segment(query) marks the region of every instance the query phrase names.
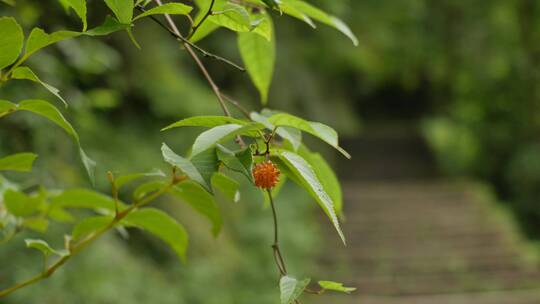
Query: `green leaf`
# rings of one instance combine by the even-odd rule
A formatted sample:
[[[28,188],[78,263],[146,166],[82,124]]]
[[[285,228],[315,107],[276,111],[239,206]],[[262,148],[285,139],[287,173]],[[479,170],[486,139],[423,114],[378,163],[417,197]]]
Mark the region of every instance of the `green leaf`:
[[[334,203],[325,190],[322,184],[310,165],[306,160],[297,154],[289,151],[280,151],[278,155],[279,157],[300,182],[303,187],[314,197],[331,221],[344,244],[346,244],[345,238],[341,230],[339,222],[336,213]]]
[[[47,230],[49,222],[47,219],[43,218],[28,218],[23,221],[22,225],[27,228],[35,231],[41,233],[45,233]]]
[[[49,34],[45,32],[39,28],[34,28],[31,32],[28,38],[26,45],[25,52],[23,56],[19,62],[22,62],[32,55],[32,54],[41,49],[52,44],[62,40],[79,36],[82,33],[71,31],[59,31]]]
[[[223,193],[227,198],[236,203],[240,200],[240,194],[239,190],[240,184],[235,180],[224,174],[220,172],[216,172],[212,177],[211,183],[213,187]]]
[[[336,149],[346,157],[349,158],[352,156],[339,146],[338,141],[338,135],[336,131],[332,128],[326,125],[321,123],[308,121],[298,117],[285,113],[280,113],[272,116],[268,119],[273,125],[278,126],[284,126],[296,128],[303,131],[315,136],[319,138]]]
[[[9,101],[0,99],[0,118],[4,116],[17,110],[17,105]]]
[[[20,54],[22,49],[24,39],[24,35],[22,29],[15,19],[11,17],[2,17],[0,20],[0,70],[10,65],[16,61]]]
[[[139,200],[151,193],[157,191],[166,186],[166,184],[162,181],[149,181],[137,186],[133,193],[133,197],[135,200]]]
[[[248,124],[248,122],[230,117],[226,116],[196,116],[192,117],[178,121],[160,130],[163,131],[168,130],[174,128],[187,126],[196,127],[206,127],[211,128],[223,125],[230,124],[244,125]]]
[[[197,182],[203,186],[203,187],[209,191],[211,191],[209,184],[205,180],[199,171],[191,161],[178,155],[173,151],[164,143],[163,143],[161,148],[163,157],[166,162],[175,167],[179,168],[183,172],[191,179]]]
[[[267,5],[269,6],[267,7],[271,7],[270,8],[279,10],[279,5],[280,1],[276,0],[261,0]]]
[[[87,25],[87,14],[86,1],[84,0],[60,0],[60,1],[66,10],[67,9],[72,8],[79,17],[83,23],[83,27],[82,31],[86,31]]]
[[[146,16],[158,14],[170,14],[185,15],[189,14],[192,10],[192,7],[181,3],[165,3],[167,4],[160,5],[146,11],[140,14],[133,19],[133,21]]]
[[[40,80],[38,76],[28,67],[24,66],[20,67],[18,67],[12,71],[11,77],[15,79],[24,79],[39,83],[40,84],[46,89],[60,99],[64,104],[67,108],[67,103],[62,97],[59,90],[53,86],[46,83]]]
[[[181,199],[195,209],[199,213],[209,219],[212,224],[212,232],[215,236],[219,234],[222,226],[222,220],[220,212],[213,196],[210,194],[198,184],[193,181],[187,180],[180,183],[171,189],[170,193]]]
[[[73,228],[72,235],[73,240],[78,240],[91,234],[102,229],[111,224],[113,217],[109,216],[96,216],[92,217],[86,218],[80,222]]]
[[[311,18],[294,7],[289,5],[283,4],[285,5],[280,6],[280,10],[284,13],[288,15],[303,21],[308,24],[308,25],[314,29],[317,27]]]
[[[155,171],[143,173],[136,173],[125,175],[120,176],[115,178],[114,182],[117,189],[119,189],[125,185],[135,181],[142,178],[149,177],[165,177],[166,175],[160,170],[155,170]]]
[[[200,173],[207,185],[210,185],[212,176],[218,169],[218,165],[219,165],[215,148],[211,148],[192,156],[190,160],[195,167]]]
[[[341,187],[340,183],[334,171],[331,167],[322,156],[318,153],[313,153],[303,146],[299,151],[299,155],[303,157],[311,166],[316,175],[323,186],[324,189],[328,194],[334,203],[334,207],[338,216],[342,216],[343,202]]]
[[[325,290],[329,290],[334,291],[343,292],[348,294],[356,290],[356,288],[350,287],[344,287],[342,283],[330,281],[319,281],[318,283],[320,287],[324,289]]]
[[[358,44],[358,39],[346,24],[338,18],[334,16],[328,14],[316,7],[306,2],[299,0],[283,0],[280,6],[283,11],[287,13],[292,12],[291,16],[295,17],[299,17],[296,12],[300,12],[320,22],[333,27],[347,36],[353,43],[356,47]],[[301,19],[306,20],[302,18]]]
[[[216,148],[218,158],[223,164],[227,169],[243,174],[247,179],[253,183],[253,179],[251,171],[252,170],[253,160],[252,151],[248,148],[245,149],[236,153],[235,153],[220,145],[217,145],[217,150]]]
[[[275,129],[277,134],[281,137],[289,142],[293,147],[295,151],[300,147],[302,140],[302,135],[300,130],[294,128],[288,127],[283,126],[276,129],[276,127],[269,121],[267,117],[256,112],[252,112],[250,115],[251,119],[254,121],[262,123],[268,130],[272,131]]]
[[[267,40],[260,35],[248,32],[246,33],[238,33],[238,46],[244,63],[250,77],[255,86],[260,92],[262,104],[267,104],[268,93],[272,79],[275,61],[275,39]],[[267,22],[271,22],[268,16],[267,18]],[[271,35],[273,38],[273,29]],[[270,29],[272,29],[271,23],[270,24]]]
[[[299,298],[299,297],[303,292],[308,285],[312,279],[307,278],[300,281],[293,277],[289,276],[283,276],[280,280],[279,287],[280,285],[280,304],[288,304],[292,303]]]
[[[51,104],[45,101],[41,100],[25,100],[20,102],[17,109],[32,112],[48,119],[56,124],[65,130],[69,134],[74,138],[79,150],[80,157],[83,164],[92,183],[94,183],[95,177],[94,173],[96,164],[93,160],[89,158],[81,146],[78,134],[76,132],[72,126],[65,118],[59,110]]]
[[[115,15],[120,22],[124,24],[130,24],[132,20],[133,16],[134,3],[133,0],[104,0],[107,5]]]
[[[229,29],[233,31],[242,32],[248,32],[253,29],[251,23],[250,16],[247,10],[243,6],[234,3],[226,2],[221,5],[218,2],[214,7],[214,14],[208,17],[207,20],[214,23],[218,25]]]
[[[19,153],[0,158],[0,171],[10,171],[27,172],[31,172],[33,163],[37,157],[37,155],[32,153],[24,152],[26,153]]]
[[[57,222],[66,223],[70,223],[76,220],[75,219],[68,211],[67,211],[61,208],[52,208],[54,209],[50,209],[48,213],[48,217]]]
[[[39,197],[33,197],[29,196],[22,192],[9,189],[4,193],[4,204],[8,212],[16,216],[20,217],[24,217],[32,215],[36,213],[39,209],[43,202]]]
[[[58,251],[53,249],[48,243],[43,240],[37,239],[25,239],[26,247],[36,249],[42,252],[45,256],[49,256],[51,254],[56,254],[60,256],[64,256],[69,254],[68,252],[64,250]]]
[[[217,23],[210,22],[206,20],[201,24],[196,32],[188,39],[193,43],[195,43],[203,39],[210,34],[220,27]],[[205,13],[200,13],[201,16]]]
[[[164,241],[172,247],[182,261],[186,261],[186,252],[188,244],[188,236],[183,226],[174,219],[164,212],[160,210],[152,208],[146,208],[133,211],[121,222],[129,226],[134,226],[147,231],[153,234]]]
[[[2,0],[0,1],[8,5],[15,6],[16,2],[15,4],[15,0]]]
[[[18,104],[18,109],[32,112],[46,118],[62,128],[75,139],[78,144],[79,139],[78,135],[72,126],[65,118],[58,109],[48,102],[41,100],[24,100]]]
[[[115,204],[114,199],[101,193],[95,191],[84,189],[71,189],[63,192],[57,196],[52,198],[51,203],[51,209],[56,208],[78,208],[91,209],[108,214],[114,213],[115,209]],[[124,207],[126,207],[122,204],[120,205]]]
[[[196,138],[192,148],[192,154],[195,155],[213,147],[218,143],[224,141],[229,140],[233,138],[238,135],[258,136],[258,133],[254,132],[265,127],[259,123],[251,123],[246,125],[230,124],[218,126],[210,129],[202,133]]]
[[[123,24],[114,18],[110,16],[107,16],[103,24],[97,27],[83,33],[84,35],[93,36],[103,36],[111,34],[111,33],[119,31],[128,29],[129,25]]]

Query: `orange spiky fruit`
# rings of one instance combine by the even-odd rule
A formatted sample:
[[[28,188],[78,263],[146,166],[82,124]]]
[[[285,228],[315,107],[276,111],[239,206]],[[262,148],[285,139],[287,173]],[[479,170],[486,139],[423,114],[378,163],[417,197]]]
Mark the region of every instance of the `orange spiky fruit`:
[[[255,165],[252,171],[256,186],[263,189],[270,189],[274,187],[279,181],[280,172],[278,168],[269,160],[268,160]]]

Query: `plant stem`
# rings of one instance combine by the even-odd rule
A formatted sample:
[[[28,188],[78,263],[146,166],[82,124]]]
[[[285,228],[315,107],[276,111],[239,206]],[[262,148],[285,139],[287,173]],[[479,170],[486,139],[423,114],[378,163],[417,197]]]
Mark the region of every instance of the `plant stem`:
[[[213,5],[214,7],[215,0],[211,0],[211,2],[207,11],[198,24],[192,27],[189,36],[188,34],[188,38],[190,38],[194,35],[197,30],[203,23],[212,13]]]
[[[267,192],[269,199],[273,216],[274,234],[274,242],[272,246],[275,260],[277,266],[281,277],[287,275],[286,266],[282,255],[280,249],[279,242],[279,238],[278,223],[277,214],[271,190],[268,189]]]

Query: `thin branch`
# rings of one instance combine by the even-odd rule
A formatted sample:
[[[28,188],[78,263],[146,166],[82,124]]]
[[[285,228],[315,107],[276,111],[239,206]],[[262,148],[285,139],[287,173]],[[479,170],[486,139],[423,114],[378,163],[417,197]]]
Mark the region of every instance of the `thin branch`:
[[[211,0],[211,2],[207,11],[198,24],[192,27],[189,36],[188,34],[188,38],[191,38],[195,33],[198,29],[209,16],[212,15],[212,11],[215,1],[216,0]]]
[[[188,39],[181,35],[179,31],[173,30],[164,24],[158,19],[154,16],[150,15],[149,17],[156,23],[166,30],[175,38],[184,44],[187,44],[194,49],[201,53],[204,57],[208,57],[227,64],[245,73],[245,68],[225,58],[207,51],[193,43]],[[137,5],[137,9],[143,12],[147,11],[143,8]]]
[[[223,93],[221,93],[222,97],[228,102],[237,108],[246,118],[251,120],[250,112],[237,101],[233,99],[229,96]]]

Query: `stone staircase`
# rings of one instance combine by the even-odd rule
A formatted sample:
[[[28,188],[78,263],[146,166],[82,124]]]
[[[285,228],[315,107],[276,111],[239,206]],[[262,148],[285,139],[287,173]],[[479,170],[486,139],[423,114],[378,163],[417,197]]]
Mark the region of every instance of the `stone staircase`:
[[[535,262],[525,256],[522,244],[507,222],[500,220],[493,210],[493,206],[479,199],[471,187],[461,183],[453,183],[440,179],[432,167],[429,155],[417,137],[410,135],[395,141],[379,134],[379,138],[362,139],[348,147],[356,158],[345,172],[346,178],[343,184],[346,220],[343,227],[348,240],[348,248],[332,250],[332,257],[321,258],[325,275],[358,288],[353,296],[327,295],[315,300],[321,303],[408,304],[422,303],[443,304],[540,304],[540,272]],[[382,144],[374,148],[360,149],[359,143]],[[333,232],[328,231],[328,239],[335,243]]]

